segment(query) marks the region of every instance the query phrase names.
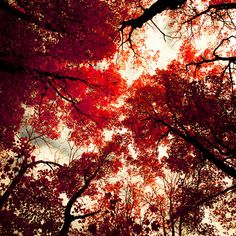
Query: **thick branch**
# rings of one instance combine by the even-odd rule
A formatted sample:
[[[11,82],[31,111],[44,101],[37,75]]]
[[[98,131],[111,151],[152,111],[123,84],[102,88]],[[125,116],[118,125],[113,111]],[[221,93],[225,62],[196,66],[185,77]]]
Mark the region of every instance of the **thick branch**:
[[[132,43],[132,39],[131,41],[132,34],[136,28],[140,28],[144,25],[143,24],[148,22],[150,20],[153,24],[152,18],[156,15],[161,13],[166,10],[175,10],[182,6],[187,0],[159,0],[154,3],[148,8],[146,9],[142,8],[143,12],[143,14],[136,18],[121,22],[120,32],[121,32],[122,37],[122,41],[121,46],[126,43],[129,43],[130,48],[132,49],[135,54],[136,54],[133,48]],[[131,27],[126,40],[123,40],[123,32],[126,27]],[[166,35],[154,24],[163,35],[165,40]]]
[[[216,55],[215,57],[211,59],[207,59],[203,57],[202,56],[202,61],[196,62],[192,62],[187,65],[186,66],[187,70],[189,66],[193,65],[197,67],[199,67],[204,64],[218,61],[223,61],[228,62],[227,68],[228,67],[229,67],[231,63],[235,64],[236,62],[236,58],[235,56],[231,57],[224,57]]]
[[[17,72],[32,74],[36,74],[35,73],[39,75],[39,77],[51,77],[58,80],[64,80],[66,79],[72,81],[79,81],[90,87],[94,88],[99,86],[100,85],[90,83],[86,80],[78,77],[64,75],[59,73],[60,72],[53,72],[41,70],[35,68],[31,68],[26,65],[19,64],[14,62],[7,61],[2,59],[0,59],[0,71],[4,71],[9,73],[13,73],[13,74]]]
[[[1,197],[0,200],[0,210],[2,209],[5,203],[6,202],[13,191],[19,183],[21,180],[23,176],[29,168],[32,168],[39,164],[46,164],[50,166],[51,167],[50,165],[54,165],[60,167],[61,167],[61,165],[57,163],[49,161],[44,161],[42,160],[34,162],[27,164],[25,159],[23,159],[23,162],[20,169],[18,173],[14,178],[11,183],[7,188],[7,189]]]
[[[217,197],[226,193],[230,191],[236,190],[236,185],[232,185],[234,186],[231,186],[217,193],[202,199],[197,202],[191,206],[186,208],[187,209],[183,209],[185,210],[185,214],[186,214],[196,207],[200,206],[214,199],[214,198],[218,198]],[[177,216],[178,218],[178,215]]]
[[[1,197],[0,200],[0,210],[2,209],[5,203],[8,199],[12,192],[15,188],[22,178],[23,176],[26,172],[28,168],[28,165],[26,164],[26,160],[24,159],[20,169],[18,173],[12,181],[10,185],[9,185],[7,189]]]
[[[131,25],[132,29],[141,28],[143,25],[145,23],[152,19],[155,15],[159,14],[164,11],[169,9],[170,10],[175,10],[183,5],[187,0],[158,0],[149,7],[150,8],[144,9],[144,13],[137,18],[121,22],[121,31],[125,28]]]
[[[167,127],[171,131],[183,139],[187,142],[192,145],[203,154],[204,157],[213,164],[220,170],[224,172],[226,174],[236,179],[236,169],[224,163],[224,161],[219,159],[206,148],[195,138],[189,135],[186,135],[184,134],[180,131],[164,121],[160,119],[154,118],[155,121],[162,124]]]
[[[86,176],[84,176],[85,182],[83,186],[71,197],[66,206],[64,214],[64,222],[59,234],[59,236],[65,236],[68,234],[70,226],[73,221],[79,217],[80,217],[81,220],[83,216],[75,216],[71,215],[71,210],[73,206],[73,205],[76,201],[88,188],[91,182],[96,176],[100,169],[102,164],[101,164],[89,178],[86,178]],[[91,213],[86,216],[86,214],[84,215],[85,219],[86,217],[96,214],[96,212],[94,213],[95,214]]]

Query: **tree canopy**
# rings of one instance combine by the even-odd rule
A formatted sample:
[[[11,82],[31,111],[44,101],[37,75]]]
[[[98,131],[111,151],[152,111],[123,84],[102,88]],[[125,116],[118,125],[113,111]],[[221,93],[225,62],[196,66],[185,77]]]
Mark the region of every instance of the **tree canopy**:
[[[236,178],[236,92],[235,86],[236,0],[137,0],[133,1],[123,0],[75,0],[55,1],[0,0],[0,144],[1,162],[0,235],[105,235],[109,236],[154,235],[174,236],[195,235],[234,235],[236,226],[235,202]],[[174,52],[166,66],[160,66],[162,58],[158,58],[161,51],[155,51],[147,42],[150,35],[157,37],[154,44],[169,48]],[[133,79],[129,64],[142,72],[137,79]],[[126,76],[122,71],[126,68]]]

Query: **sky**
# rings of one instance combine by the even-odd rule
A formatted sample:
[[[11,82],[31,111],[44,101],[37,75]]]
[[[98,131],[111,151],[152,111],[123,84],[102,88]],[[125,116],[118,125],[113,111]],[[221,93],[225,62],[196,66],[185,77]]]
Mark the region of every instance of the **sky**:
[[[152,23],[149,23],[144,26],[146,31],[146,35],[144,37],[145,42],[147,49],[153,51],[153,55],[154,54],[159,51],[159,56],[158,60],[154,62],[148,63],[148,73],[153,74],[156,68],[164,69],[167,65],[172,59],[176,58],[177,54],[179,51],[180,41],[176,39],[171,39],[167,37],[165,40],[160,32]],[[137,79],[143,72],[145,68],[139,67],[134,67],[132,58],[135,54],[131,53],[129,62],[128,62],[125,70],[121,70],[121,75],[127,79],[128,85],[131,85],[133,81]],[[168,25],[169,22],[166,17],[155,16],[153,20],[158,27],[167,34],[171,34],[171,30]]]

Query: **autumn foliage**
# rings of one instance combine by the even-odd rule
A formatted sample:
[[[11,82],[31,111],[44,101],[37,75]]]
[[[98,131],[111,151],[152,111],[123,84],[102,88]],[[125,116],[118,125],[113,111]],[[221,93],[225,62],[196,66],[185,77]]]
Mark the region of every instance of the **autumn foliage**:
[[[100,236],[167,235],[234,235],[236,226],[235,210],[236,148],[236,105],[235,72],[236,56],[235,52],[236,4],[234,0],[202,0],[198,1],[186,0],[131,1],[125,0],[42,1],[8,0],[0,2],[0,151],[1,158],[0,169],[1,180],[0,187],[0,235],[95,235]],[[157,35],[155,43],[174,50],[170,60],[163,63],[158,51],[152,50],[146,41],[150,35]],[[132,72],[135,67],[139,73],[138,79],[133,77]]]

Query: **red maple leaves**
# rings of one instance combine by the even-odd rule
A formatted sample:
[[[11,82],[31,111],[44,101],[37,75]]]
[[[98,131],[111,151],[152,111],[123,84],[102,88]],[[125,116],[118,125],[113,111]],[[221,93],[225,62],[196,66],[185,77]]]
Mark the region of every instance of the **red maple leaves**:
[[[235,162],[236,147],[235,70],[234,36],[231,30],[236,27],[232,15],[236,7],[234,1],[178,1],[174,3],[170,1],[99,1],[36,1],[0,2],[0,42],[0,120],[1,184],[1,233],[6,234],[19,234],[98,235],[149,235],[153,233],[161,235],[191,233],[202,235],[218,233],[216,227],[203,223],[205,206],[228,229],[234,225],[225,223],[227,213],[222,213],[218,207],[222,202],[233,223],[235,185],[231,185],[236,177]],[[163,69],[157,68],[154,75],[144,74],[129,87],[119,72],[120,67],[113,62],[118,53],[123,64],[130,59],[130,51],[135,54],[137,66],[141,67],[146,53],[142,33],[147,22],[152,23],[166,39],[181,37],[180,53]],[[155,14],[175,21],[168,24],[177,32],[175,36],[165,34],[155,23]],[[199,41],[218,29],[217,39],[204,48],[199,48]],[[47,153],[39,153],[48,148]],[[149,55],[146,59],[154,58]]]

